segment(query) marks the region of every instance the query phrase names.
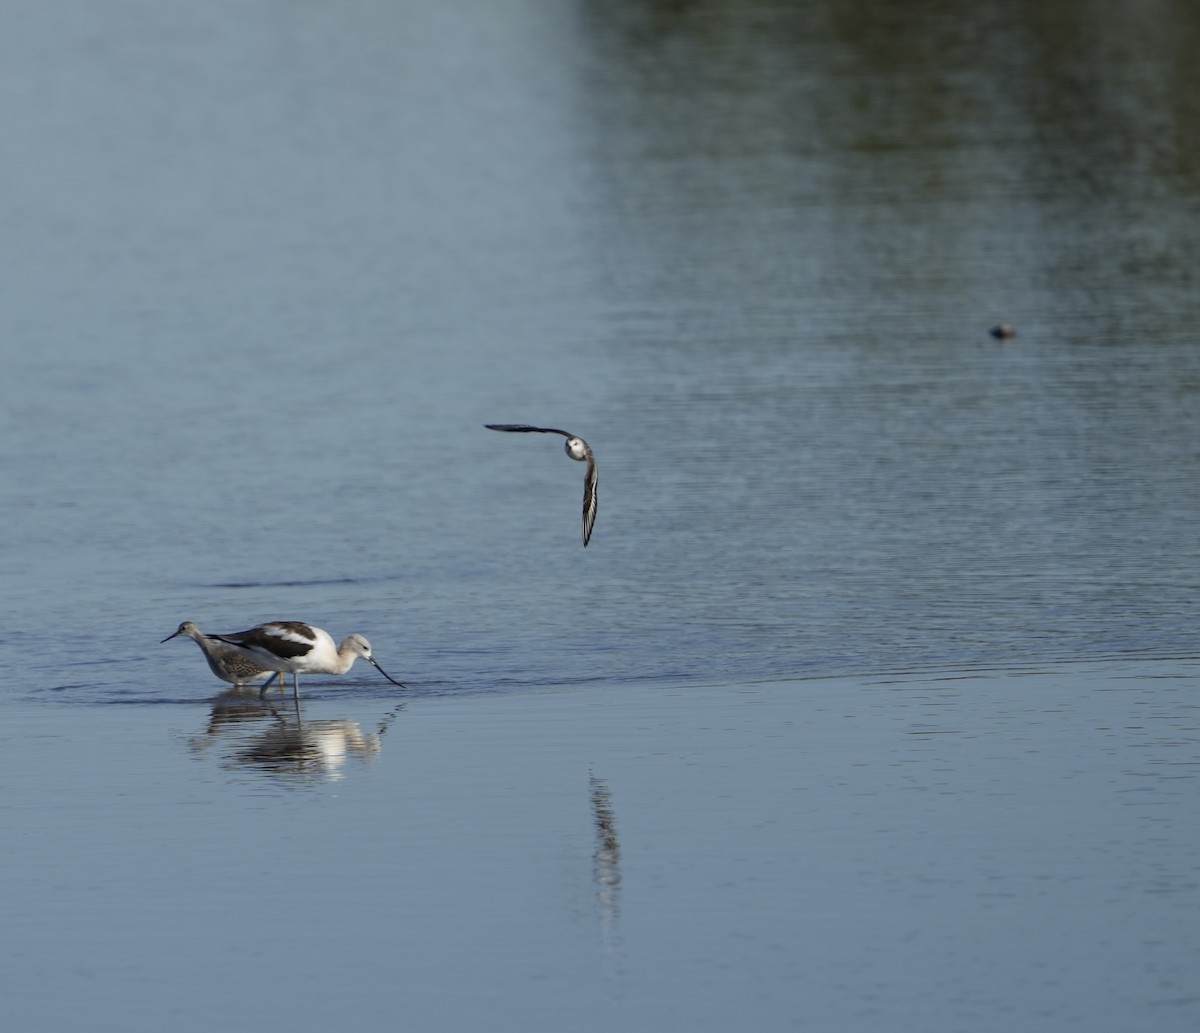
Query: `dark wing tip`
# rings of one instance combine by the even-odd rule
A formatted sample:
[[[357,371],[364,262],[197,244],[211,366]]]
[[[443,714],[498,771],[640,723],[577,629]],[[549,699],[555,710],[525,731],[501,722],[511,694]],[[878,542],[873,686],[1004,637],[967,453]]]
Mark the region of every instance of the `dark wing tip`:
[[[598,510],[598,473],[594,461],[589,463],[587,472],[585,477],[582,516],[583,528],[583,547],[587,547],[594,527]]]
[[[571,437],[572,435],[565,431],[554,428],[547,428],[524,424],[484,424],[485,428],[497,431],[516,432],[532,432],[556,434],[566,437]]]

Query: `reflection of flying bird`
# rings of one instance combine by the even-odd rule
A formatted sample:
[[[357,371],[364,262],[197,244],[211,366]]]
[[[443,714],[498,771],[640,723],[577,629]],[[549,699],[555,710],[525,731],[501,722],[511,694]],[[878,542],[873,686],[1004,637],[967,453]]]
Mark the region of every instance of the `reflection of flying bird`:
[[[587,546],[591,536],[598,510],[597,479],[597,470],[592,450],[585,440],[560,429],[545,428],[522,424],[487,424],[486,428],[498,431],[527,433],[532,432],[562,435],[566,439],[565,446],[566,453],[571,459],[587,463],[584,485],[582,517],[583,537],[583,547]]]
[[[610,791],[606,782],[589,772],[589,786],[595,830],[595,845],[593,869],[600,926],[605,936],[606,948],[613,949],[615,928],[620,912],[620,849]]]
[[[405,687],[386,673],[374,659],[369,641],[360,634],[351,634],[337,647],[327,631],[299,622],[284,621],[266,623],[242,632],[208,637],[230,647],[250,661],[272,671],[292,673],[294,694],[298,700],[298,674],[345,674],[350,668],[359,656],[372,664],[384,677],[397,686]]]
[[[273,675],[272,669],[261,666],[233,647],[203,633],[196,624],[190,621],[183,621],[176,632],[163,639],[162,644],[180,635],[190,638],[197,643],[203,652],[212,673],[222,680],[237,686],[242,686],[264,675]],[[280,672],[279,681],[282,690],[283,678]],[[267,683],[274,681],[272,676]]]

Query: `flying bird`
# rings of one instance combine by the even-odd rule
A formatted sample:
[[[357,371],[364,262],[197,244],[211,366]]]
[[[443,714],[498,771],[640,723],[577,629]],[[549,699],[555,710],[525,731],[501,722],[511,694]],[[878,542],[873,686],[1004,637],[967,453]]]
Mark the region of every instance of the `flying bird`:
[[[522,424],[487,424],[486,429],[505,432],[558,434],[564,437],[566,454],[573,460],[587,463],[584,484],[582,515],[582,539],[584,548],[588,545],[596,519],[598,504],[597,484],[598,480],[597,469],[592,450],[585,440],[562,430],[551,428],[545,428]]]

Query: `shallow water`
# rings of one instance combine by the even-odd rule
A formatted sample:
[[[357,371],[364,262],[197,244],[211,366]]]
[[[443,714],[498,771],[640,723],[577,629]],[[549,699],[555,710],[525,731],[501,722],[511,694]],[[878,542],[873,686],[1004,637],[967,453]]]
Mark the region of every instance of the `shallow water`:
[[[151,1029],[169,1020],[190,1029],[270,1020],[299,1028],[403,1020],[422,1028],[728,1028],[751,1014],[762,1028],[1060,1029],[1065,1027],[1189,1029],[1196,1013],[1195,667],[1143,662],[1056,666],[1009,675],[816,680],[740,686],[638,685],[464,698],[358,699],[306,703],[302,738],[284,707],[231,721],[226,704],[81,708],[10,704],[5,765],[12,776],[3,811],[10,829],[6,1011],[19,1026]]]
[[[0,123],[11,154],[0,204],[2,519],[0,781],[13,860],[3,899],[5,1006],[21,1026],[189,1029],[278,1019],[309,1030],[353,1014],[432,1027],[789,1027],[1194,1029],[1198,1015],[1195,658],[1200,371],[1191,265],[1200,156],[1185,97],[1198,95],[1200,22],[1182,3],[1133,19],[1118,2],[1052,3],[1018,15],[985,5],[759,4],[350,4],[346,6],[69,4],[52,17],[27,4],[0,39]],[[224,694],[191,642],[158,643],[184,619],[226,632],[278,617],[366,635],[403,692],[360,663],[344,678],[306,678],[301,721],[288,697]],[[599,460],[601,509],[591,545],[580,548],[582,473],[555,437],[491,434],[486,422],[533,422],[586,436]],[[986,333],[1003,319],[1019,328],[1009,343]]]

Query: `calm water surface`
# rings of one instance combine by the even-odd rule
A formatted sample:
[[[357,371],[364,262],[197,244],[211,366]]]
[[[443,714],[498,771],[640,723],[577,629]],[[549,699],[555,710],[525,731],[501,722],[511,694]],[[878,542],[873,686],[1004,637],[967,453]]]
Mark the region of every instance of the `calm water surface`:
[[[1193,1030],[1200,1019],[1200,845],[1195,828],[1200,369],[1192,257],[1198,233],[1200,20],[1188,4],[1163,2],[1152,17],[1116,0],[1008,5],[546,3],[360,3],[331,7],[117,4],[15,5],[0,36],[0,122],[8,156],[0,207],[1,498],[0,807],[11,859],[0,893],[5,935],[0,997],[14,1028],[176,1029],[405,1021],[420,1028],[688,1028]],[[191,642],[158,643],[185,618],[224,631],[283,616],[368,636],[401,692],[363,664],[341,679],[310,678],[299,718],[289,699],[221,692]],[[553,437],[489,434],[484,422],[533,422],[586,436],[600,464],[600,512],[591,546],[578,542],[582,472]],[[1004,344],[986,332],[1003,319],[1020,331]]]

